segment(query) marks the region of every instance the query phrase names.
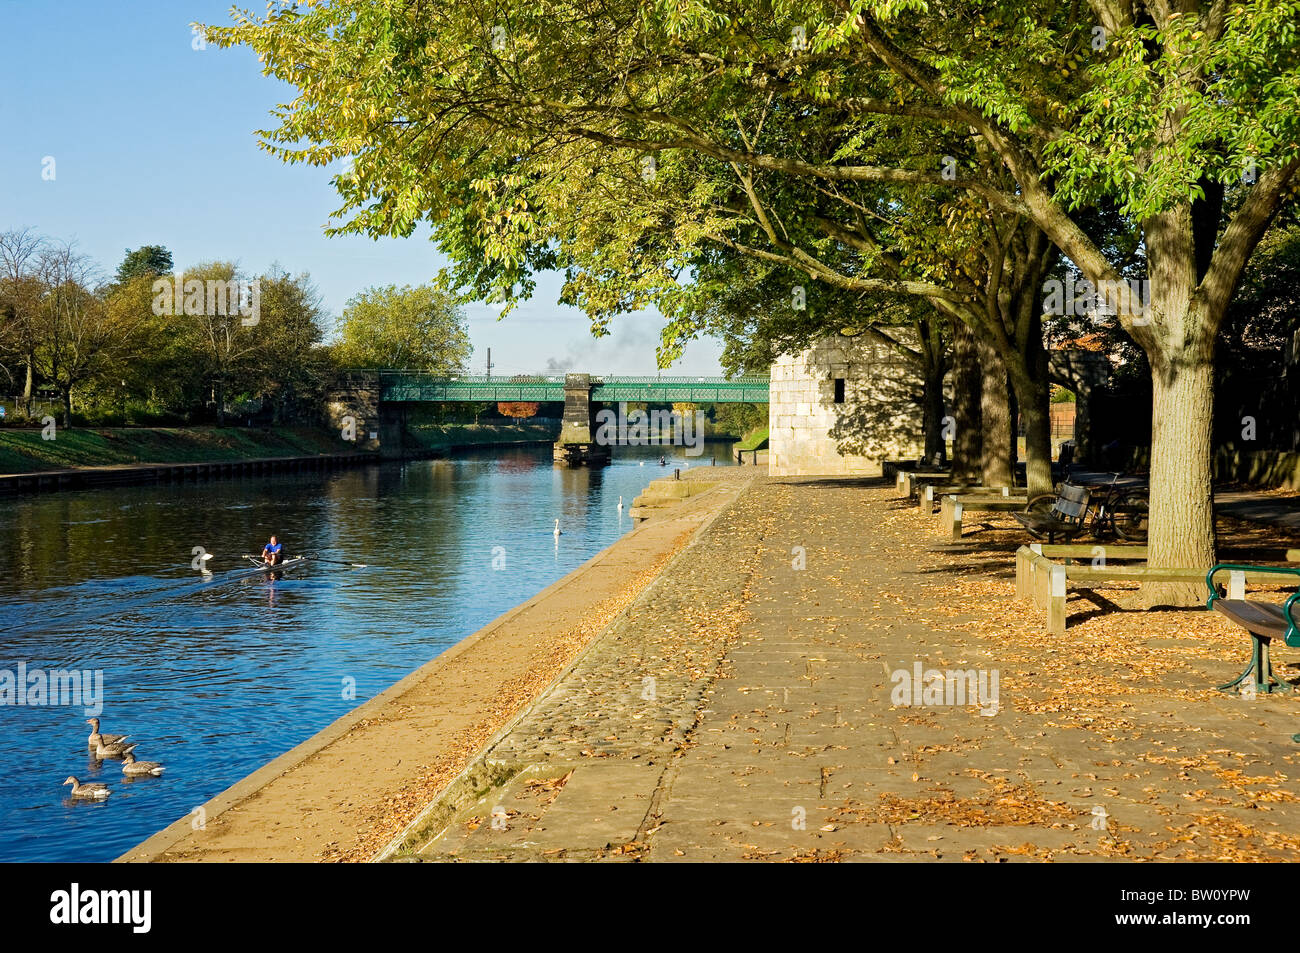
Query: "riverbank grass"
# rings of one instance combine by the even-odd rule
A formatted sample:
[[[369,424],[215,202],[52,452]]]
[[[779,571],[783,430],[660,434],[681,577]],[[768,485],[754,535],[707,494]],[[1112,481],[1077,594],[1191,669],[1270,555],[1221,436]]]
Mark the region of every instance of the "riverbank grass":
[[[769,428],[765,427],[758,430],[753,431],[747,435],[735,445],[734,449],[740,451],[763,450],[768,448]]]
[[[43,440],[40,430],[0,430],[0,475],[66,468],[144,463],[170,463],[236,460],[346,452],[352,447],[340,441],[334,433],[310,428],[278,428],[272,429],[193,427],[189,428],[115,428],[58,430],[53,440]]]

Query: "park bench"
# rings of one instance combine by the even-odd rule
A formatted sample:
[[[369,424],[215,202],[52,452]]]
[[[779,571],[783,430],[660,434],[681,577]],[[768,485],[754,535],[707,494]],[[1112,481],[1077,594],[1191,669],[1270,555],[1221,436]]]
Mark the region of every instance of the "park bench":
[[[1048,512],[1033,511],[1012,514],[1035,538],[1047,538],[1048,543],[1054,543],[1058,536],[1065,540],[1069,540],[1083,532],[1088,511],[1090,489],[1066,481]]]
[[[1300,591],[1294,593],[1282,604],[1245,598],[1244,581],[1246,573],[1289,575],[1300,579],[1300,567],[1273,567],[1253,565],[1217,564],[1205,576],[1208,593],[1207,608],[1217,611],[1249,633],[1251,640],[1251,654],[1248,666],[1237,678],[1216,688],[1223,691],[1231,690],[1254,674],[1253,688],[1256,693],[1289,692],[1292,688],[1274,675],[1269,654],[1271,639],[1282,638],[1287,646],[1300,647],[1300,630],[1293,607],[1300,598]],[[1222,572],[1229,572],[1230,583],[1226,594],[1214,585],[1214,576]],[[1300,741],[1299,733],[1292,740]]]
[[[1203,570],[1195,568],[1155,568],[1144,565],[1149,553],[1145,545],[1117,544],[1054,544],[1033,543],[1018,548],[1016,555],[1016,596],[1045,612],[1046,630],[1051,635],[1065,635],[1068,623],[1067,612],[1068,588],[1093,589],[1117,583],[1176,582],[1194,584],[1204,578]],[[1226,600],[1213,591],[1215,601],[1234,602],[1243,600],[1246,586],[1266,583],[1272,578],[1269,574],[1288,572],[1300,575],[1300,567],[1285,569],[1262,566],[1222,566],[1211,570],[1211,574],[1226,569],[1231,571]],[[1300,561],[1300,550],[1285,550],[1285,559],[1290,562]],[[1242,676],[1221,688],[1225,690],[1240,682],[1251,671],[1249,667]],[[1266,647],[1261,653],[1265,669],[1268,661]],[[1283,607],[1271,606],[1263,612],[1283,611]],[[1260,657],[1253,652],[1252,661]]]

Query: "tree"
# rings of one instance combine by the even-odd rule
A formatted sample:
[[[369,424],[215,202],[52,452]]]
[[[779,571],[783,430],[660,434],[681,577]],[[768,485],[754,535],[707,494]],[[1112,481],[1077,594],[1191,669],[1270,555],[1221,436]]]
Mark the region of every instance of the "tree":
[[[497,402],[497,411],[504,416],[513,419],[525,419],[535,417],[540,405],[536,402]]]
[[[129,329],[121,325],[107,307],[104,298],[94,290],[94,264],[70,243],[50,243],[45,246],[39,262],[40,278],[45,290],[38,313],[38,343],[34,353],[34,365],[39,375],[59,390],[63,406],[63,427],[72,426],[72,400],[74,391],[110,365],[129,337]]]
[[[256,331],[260,324],[260,315],[241,313],[238,300],[242,294],[238,289],[253,285],[243,277],[233,262],[210,262],[197,265],[185,272],[179,282],[184,295],[170,295],[164,290],[155,301],[155,309],[170,317],[170,324],[180,336],[190,341],[197,358],[200,379],[208,383],[217,426],[225,426],[225,412],[228,396],[251,384],[252,367],[259,341]]]
[[[249,392],[272,408],[273,422],[278,425],[314,413],[312,409],[321,403],[329,365],[328,353],[321,345],[325,331],[325,317],[319,293],[307,273],[291,276],[276,267],[259,279],[260,307],[259,323],[252,329],[256,347],[249,356]]]
[[[172,254],[165,247],[157,245],[149,245],[133,250],[127,249],[124,258],[117,271],[114,283],[120,285],[138,277],[146,276],[152,279],[171,274],[173,270]]]
[[[344,200],[338,231],[407,236],[426,218],[454,263],[451,279],[472,294],[528,295],[534,268],[565,267],[567,299],[584,301],[598,331],[607,315],[659,298],[710,242],[791,265],[848,290],[917,294],[988,334],[1019,392],[1027,379],[1041,391],[1029,402],[1045,413],[1036,277],[1048,272],[1054,245],[1093,283],[1149,359],[1153,389],[1150,566],[1208,566],[1214,558],[1209,455],[1215,339],[1244,266],[1292,191],[1300,164],[1300,66],[1294,40],[1299,3],[1092,2],[1084,18],[1075,4],[866,0],[759,7],[730,0],[668,5],[607,5],[596,12],[544,1],[513,12],[508,30],[487,31],[472,4],[402,7],[367,2],[287,11],[208,32],[219,44],[247,43],[259,53],[264,69],[301,90],[265,143],[288,161],[326,162],[354,156],[353,173],[338,183]],[[944,247],[930,215],[893,215],[900,197],[907,212],[971,207],[997,237],[982,248],[952,248],[950,281],[891,254]],[[1131,289],[1113,252],[1086,227],[1098,208],[1111,209],[1139,228],[1148,263],[1149,292]],[[801,200],[781,193],[793,182],[844,209],[840,218],[794,213]],[[693,180],[696,215],[658,197],[682,177]],[[1152,602],[1198,599],[1194,587],[1155,583],[1146,590]],[[837,268],[847,248],[880,272]],[[876,240],[882,217],[894,242]],[[723,170],[740,186],[720,191]],[[769,248],[742,241],[757,232]],[[871,195],[840,194],[851,185]]]
[[[20,228],[0,233],[0,354],[16,357],[24,371],[23,393],[25,412],[30,417],[34,389],[35,355],[38,338],[38,324],[41,298],[45,291],[40,274],[40,264],[47,245],[46,240],[29,228]]]
[[[396,368],[445,373],[464,367],[471,353],[467,326],[452,296],[429,285],[398,287],[390,285],[366,290],[348,301],[343,312],[335,354],[339,366],[363,368]]]
[[[887,128],[901,120],[857,122],[843,99],[813,96],[777,104],[774,96],[807,92],[784,79],[756,92],[747,78],[756,55],[789,61],[788,33],[765,22],[753,30],[714,35],[684,52],[673,22],[622,10],[584,23],[583,31],[564,30],[564,3],[529,10],[511,22],[517,44],[487,48],[467,12],[358,15],[355,9],[292,13],[210,34],[220,43],[247,42],[259,50],[268,72],[302,83],[305,95],[266,144],[287,160],[318,163],[341,157],[344,138],[357,161],[339,184],[352,218],[333,231],[408,235],[422,215],[430,220],[453,264],[449,280],[467,294],[512,299],[529,293],[531,269],[562,266],[568,279],[562,300],[588,310],[595,334],[603,334],[612,314],[654,304],[673,316],[660,351],[661,362],[671,361],[695,326],[708,283],[677,281],[710,260],[705,245],[771,262],[847,292],[921,295],[940,311],[972,324],[1011,374],[1028,418],[1031,492],[1051,487],[1045,360],[1033,297],[1052,247],[1031,229],[993,222],[982,249],[952,241],[954,215],[973,225],[982,209],[939,207],[916,186],[954,188],[940,172],[853,165],[851,175],[822,175],[824,167],[912,140],[919,155],[888,157],[898,165],[923,160],[932,151],[971,151],[948,131]],[[368,124],[361,134],[347,117],[306,109],[306,103],[344,95],[362,98],[391,70],[410,70],[411,85],[372,101],[373,112],[393,121]],[[371,50],[343,71],[316,41],[321,34]],[[1013,443],[1009,437],[985,443],[986,455],[1000,448],[1001,466],[985,469],[991,480],[1010,482]],[[1009,406],[994,407],[1005,387],[984,390],[990,420],[1012,421]],[[991,188],[978,193],[991,209],[1014,214]],[[436,168],[437,190],[405,172]],[[879,73],[855,68],[837,77],[848,84]],[[432,135],[406,136],[414,113]],[[900,189],[907,186],[908,215],[898,216]],[[715,54],[741,44],[734,62]],[[974,255],[984,274],[962,267]],[[925,244],[929,263],[915,266]],[[894,217],[914,224],[902,233]]]

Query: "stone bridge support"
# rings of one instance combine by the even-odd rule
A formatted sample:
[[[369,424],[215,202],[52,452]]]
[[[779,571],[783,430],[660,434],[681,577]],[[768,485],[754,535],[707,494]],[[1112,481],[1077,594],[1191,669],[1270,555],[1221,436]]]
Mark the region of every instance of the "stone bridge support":
[[[339,375],[325,394],[326,415],[328,422],[338,435],[343,448],[380,453],[383,458],[399,458],[403,455],[405,422],[405,404],[381,401],[380,373],[373,371],[354,371]]]
[[[598,426],[595,418],[600,406],[591,399],[592,385],[590,374],[566,374],[564,388],[564,408],[561,432],[558,440],[554,445],[554,461],[571,465],[603,465],[611,461],[612,447],[596,442]]]

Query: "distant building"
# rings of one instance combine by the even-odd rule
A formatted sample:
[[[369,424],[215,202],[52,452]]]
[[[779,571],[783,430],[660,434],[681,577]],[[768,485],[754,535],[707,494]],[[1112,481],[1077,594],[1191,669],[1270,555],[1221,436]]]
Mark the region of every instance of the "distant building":
[[[922,380],[915,365],[895,349],[864,334],[851,337],[836,334],[821,341],[798,355],[782,355],[771,367],[769,415],[769,474],[774,475],[879,475],[882,460],[916,459],[923,449],[921,392]],[[904,335],[907,329],[890,329],[891,334]]]

